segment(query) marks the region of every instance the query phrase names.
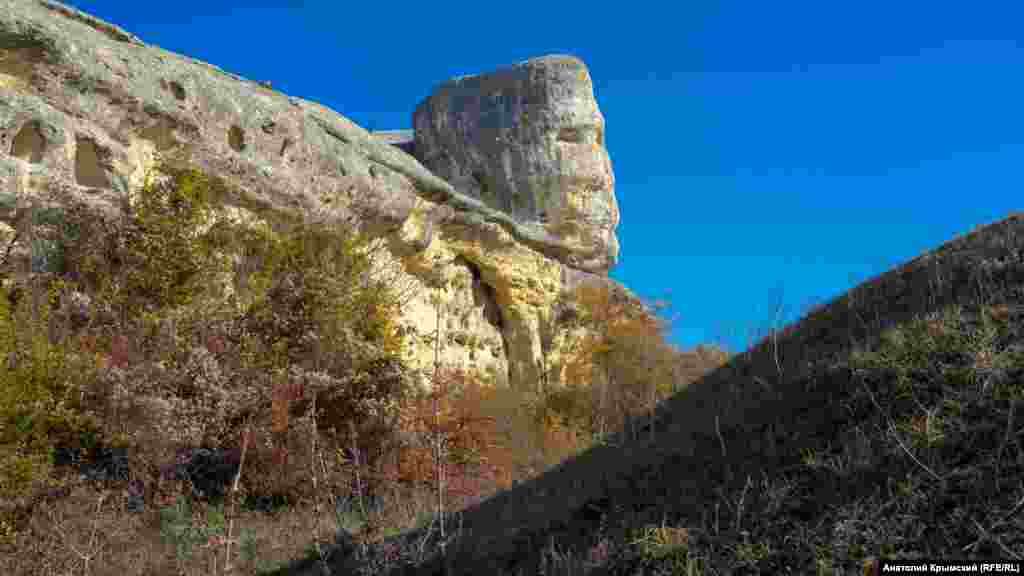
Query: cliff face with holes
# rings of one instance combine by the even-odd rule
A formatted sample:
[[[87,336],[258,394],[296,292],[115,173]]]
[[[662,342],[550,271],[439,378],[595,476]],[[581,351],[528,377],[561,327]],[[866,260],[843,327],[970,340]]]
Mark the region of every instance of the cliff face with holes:
[[[489,380],[531,386],[557,365],[573,336],[559,323],[560,311],[572,307],[570,293],[581,282],[605,283],[625,295],[629,292],[604,276],[619,252],[613,231],[618,221],[610,167],[599,135],[603,126],[583,64],[563,57],[513,69],[507,96],[537,95],[526,111],[538,120],[569,116],[569,121],[541,123],[511,139],[506,150],[473,140],[483,132],[465,133],[444,128],[451,111],[451,90],[432,99],[433,112],[422,114],[416,138],[429,151],[434,172],[405,152],[378,140],[343,116],[316,103],[291,97],[202,62],[148,44],[118,27],[61,4],[45,0],[1,0],[0,5],[0,238],[6,246],[16,227],[16,208],[56,190],[107,211],[138,191],[155,155],[185,152],[191,164],[226,181],[238,194],[225,202],[234,214],[259,219],[249,207],[256,205],[276,211],[301,211],[357,220],[360,227],[385,241],[387,249],[380,256],[398,269],[402,280],[416,289],[401,315],[411,363],[425,372],[433,365],[435,324],[441,319],[441,362],[467,368]],[[478,187],[464,186],[466,173],[495,181],[504,194],[530,193],[530,203],[515,209],[505,200],[483,198]],[[521,74],[554,63],[576,79],[569,90],[560,74]],[[488,106],[476,106],[469,121],[490,130]],[[466,99],[491,84],[463,83],[456,97]],[[12,264],[34,258],[31,248],[16,248]],[[443,165],[436,160],[446,154],[455,160]],[[502,157],[526,165],[502,164]],[[533,180],[515,180],[519,172]]]

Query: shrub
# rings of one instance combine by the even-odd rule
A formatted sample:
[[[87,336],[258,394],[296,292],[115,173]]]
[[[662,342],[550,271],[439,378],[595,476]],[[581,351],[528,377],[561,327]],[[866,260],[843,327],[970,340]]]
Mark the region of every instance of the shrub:
[[[206,510],[206,522],[197,522],[193,513],[192,505],[187,498],[181,497],[172,504],[161,509],[160,516],[161,535],[165,541],[174,546],[177,561],[181,563],[191,557],[196,547],[222,537],[225,531],[226,525],[224,513],[222,507],[212,507]]]
[[[137,196],[126,202],[118,215],[92,209],[82,202],[66,197],[57,198],[63,203],[60,220],[63,274],[114,307],[122,321],[140,319],[143,315],[190,304],[198,294],[211,289],[211,275],[224,266],[215,256],[215,251],[221,247],[227,222],[214,200],[224,193],[222,184],[206,177],[194,168],[178,168],[159,159],[157,165],[147,173],[145,184]]]
[[[583,437],[595,440],[625,425],[629,419],[649,410],[675,390],[677,352],[665,339],[663,322],[638,302],[617,293],[606,286],[585,285],[579,287],[573,298],[572,315],[563,317],[562,322],[584,329],[564,367],[560,386],[551,387],[534,407],[535,422],[556,436],[562,431],[580,432]]]
[[[28,510],[33,495],[39,490],[52,487],[49,477],[53,450],[58,444],[96,445],[99,424],[76,401],[76,392],[87,369],[62,346],[51,343],[46,328],[49,312],[47,301],[35,311],[31,298],[22,298],[13,310],[9,303],[11,289],[0,289],[0,502],[0,521],[10,530],[14,529],[20,514]],[[51,298],[56,292],[56,288],[51,287]]]
[[[0,367],[0,383],[17,383],[0,390],[0,432],[4,490],[25,490],[29,480],[46,477],[47,450],[58,444],[99,444],[119,433],[135,453],[158,459],[181,448],[237,449],[243,428],[251,422],[267,450],[254,450],[252,487],[260,487],[260,469],[281,468],[288,453],[309,457],[299,433],[288,422],[303,417],[316,399],[317,420],[327,452],[341,448],[349,421],[355,424],[366,450],[385,442],[396,419],[392,407],[404,393],[406,380],[396,320],[398,301],[387,280],[377,275],[372,242],[343,225],[309,218],[280,216],[277,228],[245,225],[231,219],[215,203],[227,190],[222,182],[160,160],[138,195],[116,215],[98,213],[65,197],[60,212],[35,212],[60,233],[54,245],[60,247],[61,277],[50,283],[49,304],[32,313],[26,308],[18,322],[6,307],[0,309],[0,351],[18,362]],[[49,308],[84,289],[90,315],[74,339],[53,331]],[[228,276],[230,258],[239,252],[261,264],[251,278],[236,276],[234,286],[217,281]],[[275,396],[275,381],[292,392]],[[132,459],[156,471],[154,460]],[[32,332],[23,326],[35,314]],[[34,298],[21,298],[23,308]]]
[[[286,235],[262,229],[246,231],[241,239],[246,251],[262,262],[261,270],[254,275],[253,284],[258,288],[244,315],[245,331],[258,336],[261,345],[272,354],[264,364],[269,368],[280,368],[291,364],[303,365],[332,374],[346,373],[359,364],[374,360],[377,351],[395,357],[402,350],[396,322],[397,302],[388,286],[372,277],[371,270],[374,264],[368,240],[325,222],[300,222]]]

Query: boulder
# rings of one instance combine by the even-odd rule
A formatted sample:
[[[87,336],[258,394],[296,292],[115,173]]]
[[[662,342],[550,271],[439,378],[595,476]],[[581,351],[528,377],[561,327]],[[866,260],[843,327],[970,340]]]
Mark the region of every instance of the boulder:
[[[541,234],[571,246],[566,263],[573,267],[593,272],[605,272],[616,263],[619,248],[615,232],[619,219],[612,168],[604,142],[604,120],[596,102],[588,69],[580,59],[565,55],[552,55],[532,59],[494,72],[455,78],[441,84],[417,107],[414,116],[416,155],[425,166],[459,191],[511,216],[519,224],[536,228]]]

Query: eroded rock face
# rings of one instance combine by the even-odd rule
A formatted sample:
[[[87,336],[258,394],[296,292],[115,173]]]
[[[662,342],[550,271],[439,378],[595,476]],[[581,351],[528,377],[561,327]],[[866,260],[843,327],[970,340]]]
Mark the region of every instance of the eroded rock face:
[[[521,225],[533,227],[572,246],[567,263],[576,268],[594,272],[605,272],[617,262],[618,246],[615,229],[619,221],[612,168],[604,142],[604,120],[595,100],[589,73],[583,62],[573,56],[553,55],[529,60],[491,73],[455,78],[442,84],[416,108],[414,118],[416,155],[426,167],[463,193],[509,215]]]
[[[414,289],[401,314],[411,366],[427,374],[434,370],[434,334],[439,323],[442,341],[440,362],[463,367],[494,382],[533,387],[557,360],[567,340],[552,313],[572,283],[565,279],[580,275],[615,285],[603,275],[574,269],[591,267],[600,273],[614,260],[614,224],[617,220],[607,156],[599,146],[601,122],[586,82],[566,87],[564,104],[526,109],[577,114],[555,131],[524,132],[519,158],[532,163],[527,172],[555,192],[547,204],[530,204],[532,211],[499,211],[470,193],[460,192],[407,153],[373,138],[363,129],[325,106],[288,96],[219,68],[146,44],[125,30],[50,0],[0,0],[0,241],[5,246],[19,224],[17,207],[59,190],[64,197],[110,212],[139,190],[156,156],[185,151],[190,164],[221,179],[235,191],[224,200],[229,213],[254,225],[271,214],[297,211],[356,220],[360,228],[384,240],[381,265],[396,269],[397,280]],[[586,175],[579,178],[602,186],[606,227],[587,227],[582,197],[575,194],[573,170]],[[12,252],[15,270],[30,259],[36,268],[46,268],[48,259],[27,250]],[[565,130],[578,129],[580,142],[537,143]],[[575,60],[559,59],[565,70],[586,77],[585,69]],[[531,221],[544,207],[550,215],[549,228]],[[533,185],[507,175],[509,187]],[[543,94],[559,92],[546,80]],[[577,152],[588,145],[594,150],[589,156]],[[572,191],[560,193],[556,180]]]

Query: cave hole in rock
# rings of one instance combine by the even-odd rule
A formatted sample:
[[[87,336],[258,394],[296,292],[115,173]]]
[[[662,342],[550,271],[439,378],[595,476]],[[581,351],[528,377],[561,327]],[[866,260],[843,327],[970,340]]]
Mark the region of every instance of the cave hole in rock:
[[[228,142],[230,147],[237,152],[240,152],[245,149],[246,145],[244,132],[240,126],[232,125],[228,133]]]
[[[110,186],[106,173],[100,162],[98,148],[93,140],[83,137],[77,137],[76,141],[75,164],[75,178],[78,185],[94,188],[106,188]]]
[[[175,81],[169,82],[169,87],[172,92],[174,96],[177,100],[181,101],[185,100],[186,93],[184,88],[179,82]]]
[[[171,125],[165,119],[161,119],[140,131],[139,136],[144,139],[151,141],[156,149],[162,151],[172,148],[176,143]]]
[[[33,121],[25,124],[18,132],[12,142],[11,155],[32,163],[40,163],[43,157],[45,142],[41,131],[38,122]]]
[[[463,256],[456,257],[455,263],[468,269],[472,277],[472,290],[474,305],[478,306],[482,306],[485,318],[490,324],[500,331],[503,327],[503,321],[500,309],[497,303],[494,289],[490,285],[483,281],[481,273],[478,267]]]

